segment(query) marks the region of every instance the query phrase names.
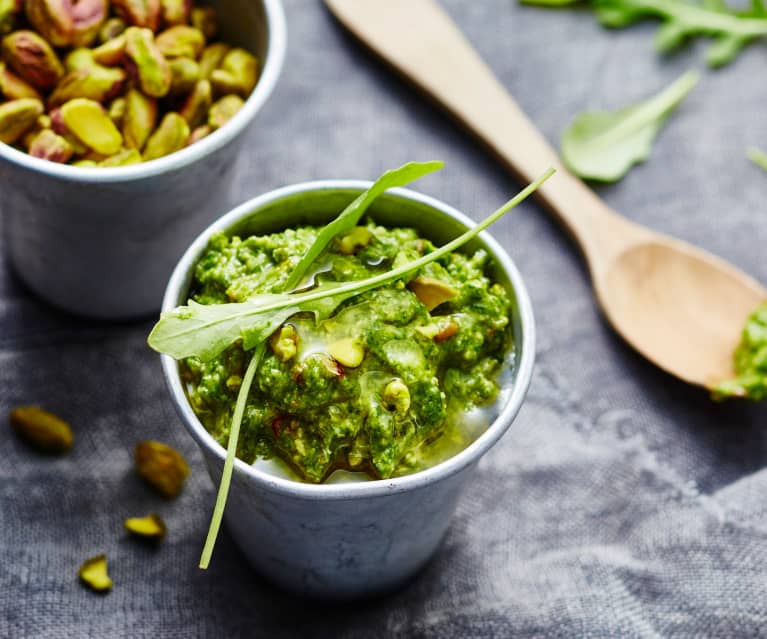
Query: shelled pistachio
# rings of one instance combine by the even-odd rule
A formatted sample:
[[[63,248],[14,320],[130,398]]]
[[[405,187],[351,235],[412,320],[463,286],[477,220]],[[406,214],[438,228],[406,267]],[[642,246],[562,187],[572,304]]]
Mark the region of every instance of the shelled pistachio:
[[[125,529],[133,535],[144,540],[155,542],[159,542],[165,537],[167,530],[165,523],[160,516],[155,513],[143,517],[134,517],[126,519],[124,523]]]
[[[125,97],[125,111],[122,122],[122,131],[125,144],[127,148],[142,150],[148,138],[155,128],[158,110],[157,101],[153,98],[147,97],[137,89],[131,89]]]
[[[176,498],[181,491],[185,480],[189,473],[189,469],[186,460],[177,450],[163,443],[155,441],[143,441],[136,446],[135,455],[136,468],[140,476],[164,496],[168,498]]]
[[[36,406],[21,406],[11,411],[9,418],[10,423],[15,432],[26,442],[31,446],[43,452],[58,454],[64,453],[72,447],[73,437],[70,425],[58,416]]]
[[[12,71],[7,66],[4,62],[0,61],[0,96],[4,97],[8,100],[14,100],[22,98],[32,98],[42,100],[40,93],[35,88]]]
[[[82,564],[78,572],[78,576],[85,585],[96,592],[104,593],[109,591],[112,587],[113,583],[108,574],[107,560],[106,555],[102,554],[88,559]]]
[[[143,156],[146,161],[159,158],[175,152],[185,147],[190,136],[191,132],[187,122],[179,113],[171,112],[165,115],[161,123],[155,132],[151,135],[146,144]]]
[[[227,95],[212,105],[209,111],[208,124],[214,130],[222,127],[243,107],[244,101],[237,95]]]
[[[11,145],[21,138],[27,131],[33,127],[37,119],[44,111],[42,101],[31,98],[21,98],[0,104],[0,141]]]

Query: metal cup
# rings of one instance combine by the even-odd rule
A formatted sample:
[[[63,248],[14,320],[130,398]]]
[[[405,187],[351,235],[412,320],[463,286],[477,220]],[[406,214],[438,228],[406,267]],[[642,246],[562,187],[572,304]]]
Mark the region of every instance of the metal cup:
[[[104,319],[122,319],[146,315],[158,311],[164,287],[176,261],[199,231],[226,210],[233,166],[242,142],[242,135],[273,90],[282,66],[286,44],[285,18],[280,0],[218,0],[207,3],[217,8],[222,39],[255,53],[263,65],[259,83],[241,111],[225,126],[199,142],[169,156],[142,164],[118,168],[86,169],[41,160],[0,143],[0,200],[7,254],[16,273],[36,294],[58,307],[77,314]]]
[[[461,491],[481,458],[509,428],[521,405],[530,382],[535,352],[534,322],[530,300],[519,273],[508,255],[486,231],[466,246],[467,252],[483,248],[493,257],[493,277],[511,292],[514,351],[505,365],[504,388],[496,405],[497,415],[487,429],[465,450],[427,470],[393,479],[351,483],[313,485],[277,477],[237,459],[225,515],[228,528],[254,567],[269,579],[287,589],[309,596],[342,599],[371,595],[391,590],[416,573],[436,550],[447,529]],[[208,227],[187,250],[170,279],[162,307],[167,311],[186,303],[194,268],[214,232],[243,236],[279,231],[301,224],[323,225],[329,221],[370,184],[356,181],[325,181],[300,184],[273,191],[243,204]],[[422,235],[442,245],[474,224],[470,219],[440,201],[405,189],[394,189],[375,200],[369,214],[382,225],[416,227]],[[171,397],[184,424],[202,450],[213,482],[218,484],[226,452],[200,423],[187,400],[176,360],[163,355],[162,364]]]

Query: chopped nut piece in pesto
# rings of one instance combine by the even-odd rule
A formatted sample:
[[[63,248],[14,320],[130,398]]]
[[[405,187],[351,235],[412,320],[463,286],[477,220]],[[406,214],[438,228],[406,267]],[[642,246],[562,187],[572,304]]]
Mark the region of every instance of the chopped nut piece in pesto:
[[[410,473],[436,461],[430,453],[446,439],[465,447],[472,438],[462,430],[463,416],[472,409],[490,404],[499,392],[497,377],[511,346],[510,302],[507,290],[488,276],[489,255],[480,250],[473,254],[452,253],[406,277],[348,299],[327,319],[318,323],[312,314],[294,314],[271,336],[256,375],[243,418],[237,454],[248,463],[260,458],[279,458],[304,481],[321,482],[337,469],[362,471],[377,479]],[[302,227],[264,236],[234,237],[215,235],[195,268],[190,298],[203,305],[246,301],[255,295],[282,291],[300,257],[311,247],[321,229]],[[309,281],[315,285],[365,279],[412,261],[436,248],[411,228],[385,228],[369,222],[346,235],[363,241],[333,242],[317,260]],[[238,342],[213,359],[186,358],[181,366],[190,401],[202,423],[224,447],[227,443],[239,386],[251,356]]]

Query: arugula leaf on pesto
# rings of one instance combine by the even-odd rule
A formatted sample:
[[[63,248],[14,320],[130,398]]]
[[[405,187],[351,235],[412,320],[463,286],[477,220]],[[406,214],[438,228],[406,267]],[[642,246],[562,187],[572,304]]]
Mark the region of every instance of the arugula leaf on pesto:
[[[292,315],[303,312],[311,312],[321,319],[332,313],[336,306],[352,295],[362,291],[354,290],[347,294],[337,285],[324,284],[303,295],[277,294],[267,294],[252,296],[247,302],[224,304],[199,304],[193,301],[168,313],[164,313],[150,335],[148,342],[153,349],[179,359],[195,356],[206,362],[218,355],[238,340],[242,339],[245,350],[250,350],[268,338],[280,324]]]
[[[682,76],[659,94],[637,104],[612,112],[585,112],[576,117],[563,134],[561,151],[564,162],[572,172],[583,178],[609,182],[617,181],[625,175],[633,165],[646,160],[651,151],[653,142],[668,117],[698,82],[698,73],[691,71]]]
[[[657,18],[663,21],[655,36],[655,47],[659,52],[666,53],[681,46],[688,40],[697,36],[706,36],[714,39],[705,57],[710,67],[719,67],[731,62],[749,42],[767,36],[767,11],[763,0],[753,0],[748,10],[730,9],[723,0],[592,0],[591,5],[603,27],[622,28],[648,18]],[[521,0],[526,4],[550,7],[576,4],[578,0]]]
[[[240,428],[249,392],[264,352],[266,341],[274,331],[292,315],[310,312],[318,319],[329,317],[344,300],[407,276],[459,248],[497,220],[536,190],[553,173],[551,169],[480,224],[446,245],[422,257],[385,273],[357,281],[321,284],[307,292],[257,295],[243,302],[205,305],[192,302],[163,315],[148,339],[150,347],[179,359],[194,356],[203,360],[213,358],[235,343],[241,343],[243,349],[253,353],[239,389],[229,434],[226,458],[213,515],[200,563],[201,568],[208,567],[221,522],[232,475]],[[312,263],[334,238],[354,227],[373,198],[391,186],[400,185],[441,167],[441,163],[426,163],[421,165],[411,164],[386,174],[368,191],[354,201],[335,222],[323,229],[307,253],[312,259],[303,258],[285,288],[293,287],[302,280]]]
[[[203,359],[210,358],[242,338],[246,349],[254,347],[269,336],[268,329],[278,315],[306,312],[317,313],[320,308],[326,312],[329,307],[351,297],[406,276],[458,249],[502,217],[537,190],[553,173],[554,169],[550,169],[484,220],[451,242],[420,258],[384,273],[366,279],[327,286],[321,286],[308,292],[296,294],[277,294],[258,296],[244,303],[204,305],[194,303],[163,313],[148,339],[149,345],[155,350],[178,359],[194,355]]]
[[[291,291],[300,283],[308,270],[316,259],[334,238],[341,235],[355,226],[373,201],[381,194],[391,188],[404,186],[428,174],[442,169],[445,163],[438,161],[422,163],[408,163],[397,169],[386,172],[367,190],[361,194],[333,221],[324,228],[317,239],[300,261],[288,282],[286,290]]]
[[[740,398],[745,398],[757,401],[767,399],[767,301],[755,310],[748,320],[742,334],[742,340],[734,355],[734,367],[738,377],[734,379],[725,381],[716,386],[712,392],[715,399]]]

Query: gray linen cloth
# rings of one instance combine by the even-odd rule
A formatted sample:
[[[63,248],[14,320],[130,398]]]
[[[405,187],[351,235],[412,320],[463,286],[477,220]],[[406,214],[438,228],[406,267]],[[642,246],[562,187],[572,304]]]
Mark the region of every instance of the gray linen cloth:
[[[335,607],[297,600],[258,578],[224,531],[208,573],[195,568],[215,495],[198,451],[172,411],[156,357],[144,344],[151,323],[98,324],[63,316],[31,296],[3,266],[0,272],[0,413],[22,403],[40,403],[72,420],[78,442],[70,455],[55,460],[31,453],[3,426],[0,434],[0,638],[44,638],[375,637],[467,638],[472,637],[767,637],[767,406],[716,403],[652,367],[622,343],[600,319],[580,256],[565,236],[534,203],[527,203],[493,229],[527,278],[539,327],[538,364],[529,397],[512,430],[481,462],[476,479],[464,495],[445,543],[433,561],[415,580],[390,597]],[[445,159],[447,168],[416,186],[479,219],[517,190],[518,185],[465,134],[351,41],[318,2],[290,0],[286,5],[291,44],[279,87],[251,131],[238,167],[232,202],[293,182],[330,177],[371,178],[410,159]],[[765,51],[755,45],[725,70],[708,72],[662,133],[650,159],[618,185],[599,189],[609,203],[633,219],[702,245],[767,282],[767,176],[743,157],[747,145],[767,147]],[[447,8],[525,110],[553,142],[574,114],[588,107],[617,107],[655,92],[689,68],[703,66],[701,42],[665,60],[651,51],[652,25],[612,33],[601,29],[587,10],[548,11],[516,5],[512,0],[448,1]],[[141,483],[132,470],[132,446],[145,437],[175,444],[189,456],[193,471],[182,497],[165,503]],[[124,539],[122,519],[155,510],[165,516],[171,532],[156,552]],[[81,589],[75,576],[81,560],[100,551],[109,554],[115,587],[107,597]]]

